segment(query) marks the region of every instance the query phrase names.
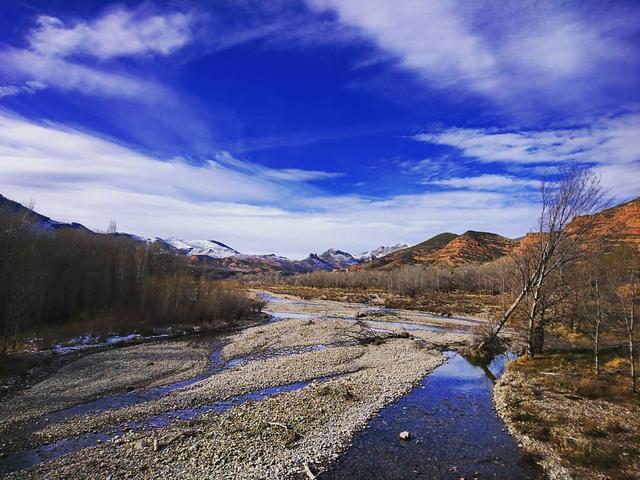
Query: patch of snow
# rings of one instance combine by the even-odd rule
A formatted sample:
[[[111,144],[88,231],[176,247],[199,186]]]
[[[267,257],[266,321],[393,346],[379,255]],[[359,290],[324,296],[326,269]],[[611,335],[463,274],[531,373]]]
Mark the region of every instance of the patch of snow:
[[[402,250],[410,247],[410,245],[405,243],[398,243],[392,246],[381,246],[377,248],[367,252],[363,252],[355,256],[358,260],[363,261],[367,261],[383,257],[387,255],[396,251]]]
[[[352,255],[346,252],[332,248],[326,251],[318,257],[328,263],[335,268],[344,268],[360,263],[360,261],[352,256]]]
[[[107,345],[111,345],[119,343],[131,341],[135,339],[139,339],[143,337],[142,336],[138,334],[128,334],[130,335],[108,337],[105,342]]]
[[[52,350],[56,353],[61,354],[67,354],[76,351],[100,347],[110,346],[142,339],[147,340],[169,336],[169,334],[164,334],[146,337],[139,334],[130,334],[126,335],[112,335],[100,342],[101,338],[97,336],[85,335],[71,338],[65,342],[56,344],[52,346]]]
[[[213,240],[186,240],[174,238],[169,238],[164,240],[169,245],[187,255],[194,256],[207,256],[213,258],[224,258],[242,255],[238,251],[220,242]]]

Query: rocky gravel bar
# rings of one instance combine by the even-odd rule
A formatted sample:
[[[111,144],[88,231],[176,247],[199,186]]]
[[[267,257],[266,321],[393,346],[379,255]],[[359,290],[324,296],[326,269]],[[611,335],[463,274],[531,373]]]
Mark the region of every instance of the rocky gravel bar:
[[[84,357],[0,406],[0,425],[37,418],[118,390],[164,384],[195,376],[196,380],[139,403],[77,414],[41,424],[30,433],[30,445],[47,445],[108,431],[110,436],[93,446],[69,450],[66,454],[9,474],[6,478],[191,478],[195,479],[256,478],[306,478],[324,471],[349,447],[351,440],[382,408],[405,394],[445,360],[442,350],[467,346],[472,334],[459,328],[451,331],[408,330],[398,323],[409,321],[397,311],[375,313],[376,325],[388,321],[382,328],[371,328],[358,320],[363,308],[360,304],[306,302],[297,298],[270,298],[269,311],[301,314],[235,332],[217,342],[211,355],[211,342],[165,342],[116,349]],[[223,409],[209,408],[220,402],[232,402],[244,396],[248,399]],[[220,362],[219,369],[207,368],[207,356]],[[270,397],[251,397],[269,387]],[[193,413],[185,417],[171,417],[177,412]],[[153,423],[161,415],[172,420]],[[421,324],[428,323],[426,317],[419,317]]]
[[[147,343],[109,350],[88,355],[63,367],[50,377],[26,390],[0,403],[0,434],[13,426],[22,424],[33,419],[116,392],[142,387],[150,387],[167,384],[198,375],[207,368],[210,347],[209,342],[189,340],[176,340]]]

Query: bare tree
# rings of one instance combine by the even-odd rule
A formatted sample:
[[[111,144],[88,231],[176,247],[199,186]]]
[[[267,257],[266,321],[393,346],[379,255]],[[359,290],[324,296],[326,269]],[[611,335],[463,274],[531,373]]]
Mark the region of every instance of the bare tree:
[[[632,248],[622,247],[617,252],[616,270],[618,277],[615,282],[615,294],[621,307],[620,322],[625,331],[628,345],[628,352],[630,364],[630,374],[633,392],[637,392],[637,383],[635,345],[635,335],[637,326],[635,322],[638,308],[640,305],[640,253]]]
[[[579,303],[583,319],[586,320],[593,343],[595,368],[597,374],[600,374],[600,354],[601,334],[605,325],[611,317],[613,296],[611,290],[612,284],[610,263],[605,253],[605,247],[601,238],[591,243],[589,251],[580,266],[578,273],[578,280],[584,288],[577,287]]]
[[[520,272],[521,286],[519,293],[486,339],[479,346],[480,350],[492,342],[525,299],[528,299],[528,332],[527,353],[532,356],[539,352],[543,346],[545,304],[549,303],[549,296],[556,293],[555,289],[549,287],[553,276],[574,262],[583,252],[578,247],[580,243],[592,230],[595,219],[592,214],[599,212],[609,204],[600,185],[599,177],[590,169],[572,165],[562,170],[556,182],[543,181],[541,185],[541,211],[536,229],[526,249],[520,254],[516,263]]]

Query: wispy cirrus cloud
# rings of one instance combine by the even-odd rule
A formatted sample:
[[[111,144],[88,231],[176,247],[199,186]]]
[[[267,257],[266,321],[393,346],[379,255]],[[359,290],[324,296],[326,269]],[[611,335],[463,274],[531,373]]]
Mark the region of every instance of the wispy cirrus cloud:
[[[21,85],[8,85],[0,86],[0,98],[5,97],[22,94],[24,93],[29,94],[33,94],[40,90],[47,88],[45,84],[35,81],[28,81]]]
[[[28,50],[14,49],[7,49],[0,52],[0,60],[5,66],[5,73],[17,80],[22,81],[27,85],[34,82],[45,87],[52,87],[65,91],[71,91],[80,92],[84,94],[111,97],[120,97],[140,101],[155,101],[170,94],[156,82],[126,73],[70,62],[62,58],[42,56]],[[15,93],[31,93],[33,92],[21,89]]]
[[[640,113],[632,112],[616,116],[595,119],[580,127],[552,128],[541,130],[520,130],[490,128],[486,129],[470,128],[451,128],[436,132],[414,135],[415,140],[460,149],[465,156],[481,162],[534,164],[541,163],[560,163],[570,161],[579,161],[606,164],[615,163],[627,163],[640,160]]]
[[[454,187],[477,188],[487,187],[498,188],[502,182],[504,187],[515,186],[519,183],[526,187],[529,181],[519,176],[540,177],[546,173],[552,173],[560,166],[569,162],[577,162],[593,166],[601,176],[604,184],[614,194],[622,198],[638,194],[636,186],[640,181],[640,113],[632,111],[624,114],[594,119],[579,127],[562,127],[543,130],[504,130],[495,128],[483,129],[451,128],[436,132],[419,134],[413,139],[423,142],[452,148],[460,153],[469,161],[498,165],[519,175],[517,180],[512,177],[485,175],[436,180],[437,184]]]
[[[402,6],[381,0],[311,0],[309,4],[320,9],[332,9],[336,11],[343,22],[361,29],[365,34],[370,36],[382,47],[398,57],[403,65],[427,76],[441,87],[463,84],[480,91],[496,88],[496,59],[481,37],[473,33],[465,24],[457,12],[457,6],[451,2],[436,1],[428,2],[404,2]]]
[[[225,152],[218,153],[215,157],[197,165],[180,158],[162,159],[137,152],[112,140],[102,138],[57,124],[33,122],[6,114],[0,114],[0,157],[4,182],[31,188],[50,186],[61,189],[82,190],[107,187],[118,190],[127,190],[142,194],[164,195],[193,200],[212,201],[278,203],[287,201],[293,195],[292,184],[299,185],[309,182],[336,177],[337,173],[291,169],[274,169],[238,160]]]
[[[305,182],[319,180],[326,180],[340,177],[344,174],[337,172],[329,172],[314,170],[293,169],[289,168],[277,169],[268,168],[261,165],[241,160],[234,157],[229,152],[223,151],[216,155],[216,160],[221,164],[233,168],[237,171],[275,181],[294,182]]]
[[[537,188],[540,186],[540,182],[536,180],[526,179],[507,175],[487,174],[469,177],[454,177],[431,181],[430,184],[463,189],[491,191],[503,191],[508,189]]]
[[[631,41],[640,31],[636,12],[622,4],[604,7],[570,2],[521,2],[516,5],[508,2],[467,2],[444,0],[424,2],[409,1],[392,3],[385,0],[307,0],[310,5],[318,10],[336,12],[339,22],[359,29],[362,36],[373,41],[384,51],[395,56],[399,66],[414,72],[426,82],[451,94],[453,90],[487,97],[502,107],[522,115],[529,110],[554,109],[584,109],[607,103],[621,90],[625,91],[639,80],[637,47]]]
[[[463,161],[459,159],[452,159],[445,156],[443,157],[432,157],[416,161],[412,161],[404,160],[397,163],[403,173],[413,176],[415,180],[421,183],[430,183],[435,180],[445,178],[453,177],[462,174],[468,170],[468,165]]]

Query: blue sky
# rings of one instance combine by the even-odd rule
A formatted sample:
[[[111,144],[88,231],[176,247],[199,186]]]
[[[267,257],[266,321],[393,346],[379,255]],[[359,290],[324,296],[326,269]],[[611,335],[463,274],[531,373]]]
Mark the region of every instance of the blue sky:
[[[332,247],[357,252],[400,241],[416,243],[443,231],[488,230],[512,237],[524,234],[535,221],[538,181],[570,161],[595,167],[612,196],[620,201],[640,195],[640,4],[633,2],[343,0],[168,2],[119,2],[6,0],[0,16],[0,193],[22,202],[33,201],[37,210],[57,219],[79,221],[94,229],[104,229],[112,218],[120,230],[147,236],[218,239],[245,253],[277,253],[299,258]]]

